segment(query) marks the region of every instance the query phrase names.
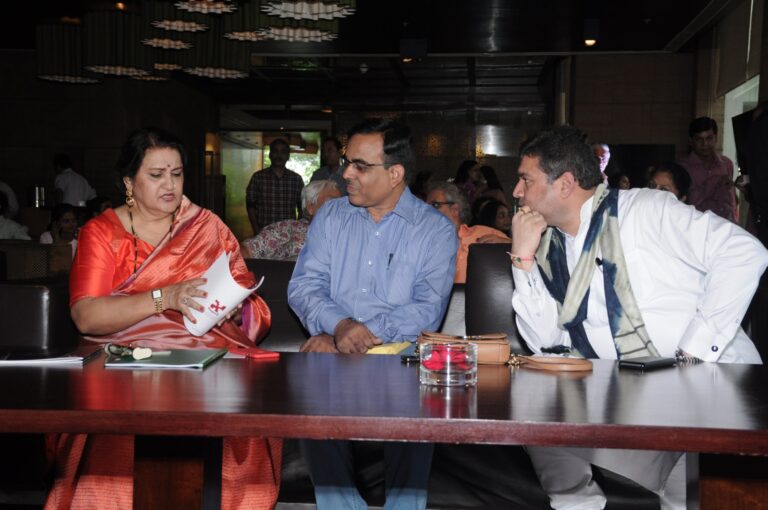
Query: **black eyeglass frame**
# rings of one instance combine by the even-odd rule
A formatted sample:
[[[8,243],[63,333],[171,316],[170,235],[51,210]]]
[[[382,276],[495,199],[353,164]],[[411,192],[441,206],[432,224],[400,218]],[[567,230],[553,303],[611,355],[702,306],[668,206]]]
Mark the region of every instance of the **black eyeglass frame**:
[[[382,167],[388,169],[395,164],[379,163],[368,163],[364,161],[351,161],[346,158],[346,156],[341,156],[339,159],[339,165],[342,170],[346,169],[350,165],[354,167],[357,171],[364,172],[372,168],[378,167]]]
[[[438,209],[444,205],[453,205],[457,203],[453,201],[442,201],[444,202],[438,201],[433,201],[428,203],[430,205],[436,209]]]

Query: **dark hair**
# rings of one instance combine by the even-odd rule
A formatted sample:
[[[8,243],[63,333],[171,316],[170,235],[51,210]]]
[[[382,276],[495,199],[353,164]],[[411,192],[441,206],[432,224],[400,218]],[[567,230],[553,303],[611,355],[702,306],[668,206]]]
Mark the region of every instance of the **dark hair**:
[[[631,181],[630,176],[622,172],[616,172],[608,175],[608,186],[611,188],[618,188],[621,180],[623,176],[630,180],[631,185]]]
[[[678,198],[685,197],[685,203],[688,203],[689,194],[691,183],[691,177],[685,168],[674,162],[669,161],[656,164],[657,165],[652,166],[648,174],[648,181],[657,174],[661,172],[669,173],[675,186],[678,190]]]
[[[523,150],[521,154],[522,157],[538,157],[540,167],[547,176],[550,183],[566,172],[571,172],[582,189],[590,189],[603,182],[603,177],[593,150],[586,140],[586,135],[580,130],[571,126],[561,126],[549,131],[543,132],[534,138]]]
[[[484,225],[492,228],[496,228],[496,216],[499,208],[503,207],[509,210],[507,206],[498,200],[492,198],[489,200],[484,202],[479,208],[478,214],[475,225]]]
[[[474,160],[464,160],[459,166],[456,172],[454,180],[455,184],[463,184],[469,180],[469,172],[472,168],[478,164],[478,162]]]
[[[8,198],[5,191],[0,191],[0,216],[4,215],[8,209],[9,205],[8,204]]]
[[[497,189],[503,192],[503,188],[495,172],[494,168],[490,166],[485,165],[480,167],[480,171],[485,179],[489,190]]]
[[[429,183],[432,176],[432,172],[427,170],[421,170],[412,178],[409,186],[410,190],[413,195],[423,199],[426,195],[428,188]]]
[[[348,133],[348,140],[358,134],[381,134],[383,138],[383,147],[384,159],[383,163],[387,165],[393,165],[398,164],[403,166],[405,170],[404,183],[408,182],[412,173],[413,152],[411,132],[407,126],[395,120],[378,118],[369,118],[352,127]]]
[[[342,149],[342,145],[338,138],[332,136],[328,136],[323,139],[321,145],[325,145],[325,143],[330,141],[333,142],[338,152]]]
[[[689,126],[689,137],[692,137],[697,134],[705,131],[712,130],[714,134],[718,134],[718,127],[716,122],[714,119],[707,117],[699,117],[692,121]]]
[[[86,206],[88,209],[90,217],[94,217],[98,215],[102,212],[101,209],[103,204],[107,202],[111,205],[111,199],[108,197],[99,195],[91,199],[86,202]]]
[[[54,167],[58,169],[64,169],[72,167],[72,163],[70,157],[66,154],[62,153],[58,153],[54,155],[53,162]]]
[[[52,211],[51,216],[51,226],[54,221],[60,220],[65,214],[71,212],[77,219],[77,213],[75,207],[67,203],[60,203],[55,206]]]
[[[275,138],[275,139],[271,141],[269,145],[270,149],[270,153],[274,150],[277,145],[283,145],[290,150],[290,146],[288,142],[285,139],[281,138]]]
[[[134,179],[148,150],[159,148],[168,148],[176,150],[180,155],[183,167],[187,166],[187,153],[181,141],[171,134],[159,128],[145,127],[131,133],[123,146],[116,165],[119,176],[118,186],[122,192],[125,192],[124,177]]]

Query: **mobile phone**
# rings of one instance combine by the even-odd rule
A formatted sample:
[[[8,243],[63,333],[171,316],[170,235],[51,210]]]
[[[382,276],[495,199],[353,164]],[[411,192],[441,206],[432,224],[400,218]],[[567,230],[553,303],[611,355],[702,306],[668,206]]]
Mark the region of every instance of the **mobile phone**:
[[[675,357],[664,357],[644,356],[646,357],[641,357],[629,359],[624,359],[619,361],[619,367],[624,368],[644,371],[648,371],[668,367],[675,366],[677,361]]]
[[[420,361],[418,353],[416,349],[417,345],[415,343],[402,351],[401,352],[401,362],[408,364],[411,363],[417,363]]]

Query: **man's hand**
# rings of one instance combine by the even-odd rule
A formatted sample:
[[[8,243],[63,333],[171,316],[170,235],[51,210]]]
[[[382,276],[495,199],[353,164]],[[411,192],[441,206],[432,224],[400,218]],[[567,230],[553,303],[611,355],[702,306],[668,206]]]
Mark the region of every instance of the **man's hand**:
[[[511,253],[520,257],[533,257],[537,250],[543,233],[547,229],[547,224],[542,215],[537,212],[532,210],[527,206],[522,206],[512,218],[512,242]],[[518,266],[527,271],[532,267],[534,261],[528,261]]]
[[[334,335],[338,352],[345,353],[365,353],[370,348],[383,342],[371,333],[366,326],[351,319],[344,319],[338,323],[334,331]]]
[[[339,352],[334,345],[333,337],[327,334],[319,334],[311,337],[301,345],[299,352],[318,352],[337,353]]]

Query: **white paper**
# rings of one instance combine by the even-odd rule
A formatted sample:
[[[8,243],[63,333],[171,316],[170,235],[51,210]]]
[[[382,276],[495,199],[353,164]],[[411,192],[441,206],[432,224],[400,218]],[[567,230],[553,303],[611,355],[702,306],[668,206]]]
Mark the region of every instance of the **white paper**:
[[[200,312],[189,308],[198,323],[193,323],[184,316],[184,325],[190,333],[196,336],[200,336],[206,333],[215,325],[223,319],[253,292],[259,288],[263,281],[264,277],[252,288],[246,288],[237,283],[230,272],[230,254],[223,252],[202,276],[207,279],[207,283],[198,288],[207,292],[207,298],[196,297],[193,299],[204,307],[204,311]]]

